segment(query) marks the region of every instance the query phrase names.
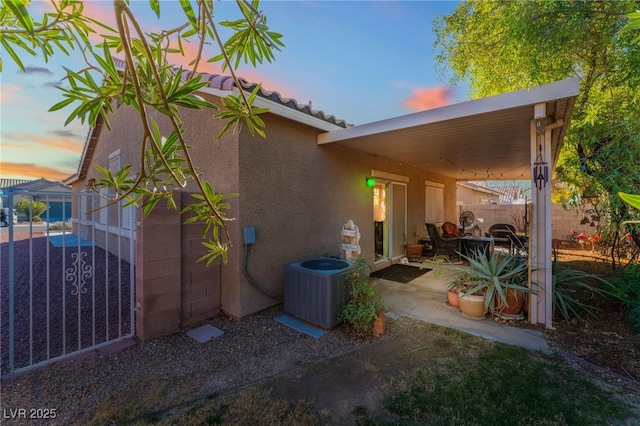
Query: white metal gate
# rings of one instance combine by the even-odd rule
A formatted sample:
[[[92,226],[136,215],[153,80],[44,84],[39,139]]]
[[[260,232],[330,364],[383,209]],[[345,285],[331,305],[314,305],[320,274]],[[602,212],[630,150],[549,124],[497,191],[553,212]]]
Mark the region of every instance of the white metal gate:
[[[25,221],[14,224],[12,220],[7,221],[8,226],[0,228],[0,320],[2,332],[0,336],[1,373],[5,374],[24,370],[96,348],[135,335],[135,311],[135,209],[131,207],[108,206],[106,199],[92,192],[76,194],[15,190],[3,199],[3,206],[11,211],[20,200],[26,200],[30,213]],[[33,215],[43,203],[47,206],[39,221]]]

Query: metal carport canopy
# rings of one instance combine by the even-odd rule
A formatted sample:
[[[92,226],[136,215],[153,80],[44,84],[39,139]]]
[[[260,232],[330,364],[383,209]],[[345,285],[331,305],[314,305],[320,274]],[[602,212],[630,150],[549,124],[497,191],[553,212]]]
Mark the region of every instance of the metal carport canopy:
[[[551,142],[553,166],[555,166],[575,100],[579,92],[579,79],[573,78],[545,85],[480,99],[465,102],[320,134],[317,141],[319,145],[337,143],[408,165],[413,165],[461,180],[517,180],[530,179],[531,165],[531,123],[534,118],[534,105],[546,103],[547,124],[563,123],[552,131]]]

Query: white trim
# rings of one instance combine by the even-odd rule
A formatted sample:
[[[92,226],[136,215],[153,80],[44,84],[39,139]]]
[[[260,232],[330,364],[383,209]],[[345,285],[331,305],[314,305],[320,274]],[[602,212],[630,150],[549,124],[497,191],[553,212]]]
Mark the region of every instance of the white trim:
[[[425,180],[424,182],[425,186],[440,188],[444,189],[445,185],[444,183],[435,182],[433,181]]]
[[[393,187],[395,185],[404,187],[404,216],[402,219],[404,227],[403,231],[404,241],[403,245],[407,245],[408,209],[408,178],[400,175],[396,175],[389,173],[377,171],[386,176],[376,176],[384,179],[379,183],[384,183],[388,191],[386,202],[387,212],[387,231],[386,240],[387,250],[386,257],[376,260],[374,256],[374,266],[378,266],[385,263],[391,263],[405,256],[405,251],[401,250],[398,254],[394,252],[394,222],[396,213],[393,207],[396,200],[394,199],[397,195]],[[405,182],[395,180],[389,177],[406,178]]]
[[[118,149],[109,154],[108,158],[109,160],[110,161],[115,158],[121,155],[121,151],[122,150]]]
[[[578,96],[579,92],[579,78],[572,78],[541,86],[450,105],[352,127],[318,135],[316,142],[320,145],[399,130],[434,123],[447,121],[489,112],[499,111],[571,97]]]
[[[382,171],[373,169],[371,171],[371,177],[385,179],[391,181],[402,183],[407,183],[411,180],[408,176],[400,175]]]

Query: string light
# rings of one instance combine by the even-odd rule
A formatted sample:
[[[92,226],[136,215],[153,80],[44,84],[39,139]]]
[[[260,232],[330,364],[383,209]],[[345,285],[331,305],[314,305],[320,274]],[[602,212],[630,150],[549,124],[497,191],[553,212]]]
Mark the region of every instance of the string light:
[[[528,162],[521,165],[516,166],[508,170],[498,171],[493,171],[489,168],[486,169],[485,172],[480,172],[474,171],[473,174],[474,178],[480,178],[484,180],[504,180],[504,174],[510,174],[514,171],[520,169],[524,171],[514,180],[526,180],[530,178],[527,175],[530,164]],[[458,165],[452,161],[444,157],[440,156],[439,158],[440,162],[447,163],[448,166],[459,170],[459,172],[471,172],[471,170],[466,169],[463,167]],[[427,167],[429,164],[427,161]]]

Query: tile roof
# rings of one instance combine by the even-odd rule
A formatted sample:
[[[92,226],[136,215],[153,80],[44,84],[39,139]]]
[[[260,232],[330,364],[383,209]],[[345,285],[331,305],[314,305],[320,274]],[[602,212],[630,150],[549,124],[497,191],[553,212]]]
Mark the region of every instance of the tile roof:
[[[338,119],[332,115],[328,115],[321,111],[313,110],[310,105],[303,105],[298,103],[295,99],[285,98],[278,92],[265,90],[261,85],[258,93],[260,97],[264,98],[290,108],[301,113],[311,116],[343,128],[353,127],[344,120]],[[223,75],[201,72],[195,74],[202,77],[203,81],[209,81],[206,87],[224,91],[230,91],[237,86],[232,77]],[[260,84],[255,82],[250,82],[243,78],[239,77],[238,80],[244,90],[248,91],[252,91]],[[122,60],[114,58],[115,66],[121,69],[125,68],[126,63]],[[191,71],[189,70],[182,70],[183,79],[187,78]]]
[[[59,182],[49,180],[44,178],[33,180],[16,180],[15,179],[16,183],[2,187],[3,188],[9,188],[19,190],[44,191],[57,192],[70,192],[71,188]]]
[[[353,125],[338,119],[332,115],[328,115],[321,111],[312,110],[310,105],[301,105],[296,100],[282,97],[278,92],[265,90],[261,85],[258,93],[260,97],[291,109],[295,112],[316,118],[327,123],[343,128],[352,127]],[[63,184],[71,184],[81,177],[86,175],[93,152],[103,124],[102,116],[98,116],[95,127],[90,128],[83,150],[77,172],[63,180]],[[206,87],[213,89],[224,91],[231,91],[236,85],[232,77],[215,74],[203,73],[197,73],[208,83]],[[244,90],[252,91],[259,83],[249,83],[246,79],[240,78],[238,79]],[[114,58],[114,62],[117,68],[123,70],[126,64],[124,60]],[[182,72],[183,78],[187,77],[190,71],[186,70]]]
[[[477,190],[483,192],[498,195],[502,194],[494,188],[491,188],[486,185],[486,182],[476,181],[461,181],[456,183],[459,185],[465,186],[471,189]]]
[[[496,191],[501,193],[499,200],[500,203],[504,204],[511,203],[516,200],[523,199],[525,195],[522,187],[518,186],[500,186],[491,188]]]
[[[28,182],[28,180],[20,179],[10,179],[0,178],[0,189],[2,188],[11,187],[24,183]]]

